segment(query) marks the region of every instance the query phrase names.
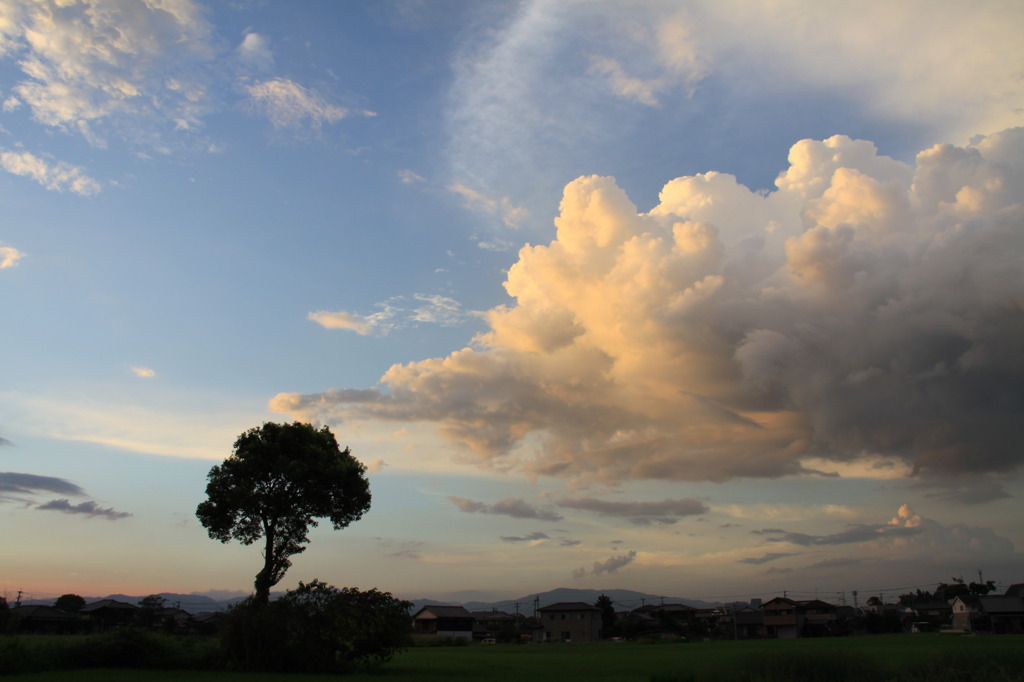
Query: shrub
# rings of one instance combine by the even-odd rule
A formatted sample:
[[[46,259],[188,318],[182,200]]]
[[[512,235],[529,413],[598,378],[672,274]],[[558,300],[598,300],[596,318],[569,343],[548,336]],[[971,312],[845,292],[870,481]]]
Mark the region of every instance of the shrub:
[[[231,610],[222,630],[225,653],[231,666],[248,671],[291,672],[345,672],[361,664],[383,663],[410,644],[409,603],[375,589],[364,592],[353,588],[337,588],[315,580],[286,593],[282,598],[265,605],[251,599]]]

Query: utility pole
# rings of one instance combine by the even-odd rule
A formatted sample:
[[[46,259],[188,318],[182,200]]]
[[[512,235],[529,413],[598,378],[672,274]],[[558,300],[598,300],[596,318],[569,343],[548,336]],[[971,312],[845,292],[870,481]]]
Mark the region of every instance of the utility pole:
[[[15,603],[15,607],[20,607],[21,603],[21,599],[23,592],[21,589],[19,589]]]

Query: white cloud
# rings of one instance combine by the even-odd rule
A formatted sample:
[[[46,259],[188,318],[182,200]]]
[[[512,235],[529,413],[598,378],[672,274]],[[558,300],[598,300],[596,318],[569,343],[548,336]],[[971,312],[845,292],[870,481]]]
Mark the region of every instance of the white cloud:
[[[237,48],[237,53],[242,61],[253,68],[262,71],[269,71],[274,67],[275,59],[266,37],[254,32],[246,33],[243,40]]]
[[[143,378],[152,378],[156,376],[156,372],[152,369],[148,367],[140,366],[134,366],[129,369],[136,377]]]
[[[328,329],[346,329],[362,335],[378,334],[385,335],[397,329],[401,329],[413,324],[434,324],[442,326],[457,326],[471,319],[481,317],[479,312],[465,310],[458,301],[442,295],[417,293],[411,296],[411,303],[407,297],[399,296],[378,304],[379,312],[363,316],[345,311],[318,311],[309,313],[307,318]]]
[[[301,129],[307,126],[318,130],[325,124],[332,124],[352,115],[374,116],[373,112],[365,111],[356,111],[328,102],[320,93],[287,79],[279,78],[243,84],[243,89],[247,93],[250,105],[267,117],[275,128]]]
[[[345,329],[353,331],[361,335],[366,335],[371,333],[374,328],[373,324],[365,318],[343,311],[316,311],[308,314],[308,319],[317,323],[327,329]]]
[[[504,285],[516,303],[487,312],[488,330],[469,347],[440,358],[393,366],[382,378],[382,390],[279,396],[274,405],[343,420],[432,421],[447,440],[462,445],[484,465],[518,469],[534,475],[596,476],[608,482],[626,479],[725,480],[732,478],[831,473],[826,463],[873,465],[884,462],[922,476],[1009,471],[1023,464],[1017,444],[1024,339],[1013,315],[1022,297],[1024,234],[1018,228],[1024,218],[1024,129],[1014,129],[959,147],[944,144],[921,152],[913,168],[878,155],[872,144],[843,137],[796,143],[774,193],[754,193],[725,174],[711,173],[669,181],[656,208],[641,214],[611,177],[582,177],[566,186],[553,242],[523,248]]]
[[[87,175],[82,168],[63,162],[51,163],[28,152],[0,151],[0,167],[10,173],[32,179],[49,190],[68,191],[84,196],[95,195],[101,191],[100,183]]]
[[[151,138],[168,121],[180,128],[196,128],[209,103],[208,83],[201,66],[210,62],[215,54],[203,9],[189,0],[116,3],[87,0],[80,2],[3,0],[1,14],[10,17],[0,29],[0,53],[15,56],[26,78],[13,87],[18,97],[31,108],[34,119],[46,125],[79,132],[97,146],[104,146],[99,129],[130,137]]]
[[[0,245],[0,269],[3,269],[16,266],[19,263],[20,259],[24,257],[24,253],[12,247]]]
[[[466,208],[473,211],[482,213],[500,218],[505,226],[511,228],[516,228],[528,214],[528,210],[521,206],[514,206],[508,196],[497,199],[488,196],[461,183],[451,184],[448,189],[462,197]]]

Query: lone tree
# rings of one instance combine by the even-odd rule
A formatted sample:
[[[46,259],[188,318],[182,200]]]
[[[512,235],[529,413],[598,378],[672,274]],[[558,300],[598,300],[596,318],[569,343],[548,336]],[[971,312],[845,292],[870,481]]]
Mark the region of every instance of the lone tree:
[[[263,605],[269,601],[270,589],[281,580],[291,564],[290,557],[305,550],[309,527],[317,527],[319,518],[329,519],[336,531],[359,519],[370,507],[371,497],[364,466],[350,454],[350,449],[340,450],[334,434],[326,427],[319,429],[305,423],[279,424],[269,422],[241,434],[235,442],[232,455],[209,471],[206,491],[208,499],[197,506],[196,514],[211,538],[226,543],[234,538],[247,546],[264,538],[264,565],[255,578],[255,600]]]

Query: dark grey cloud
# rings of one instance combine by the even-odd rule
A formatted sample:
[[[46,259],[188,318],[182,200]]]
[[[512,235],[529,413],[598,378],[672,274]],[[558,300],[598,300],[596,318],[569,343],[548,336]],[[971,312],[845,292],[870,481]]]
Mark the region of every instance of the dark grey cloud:
[[[72,504],[65,498],[61,498],[34,507],[38,510],[58,511],[66,514],[83,515],[90,517],[100,517],[112,520],[122,519],[132,516],[130,513],[117,511],[112,508],[102,508],[97,505],[95,501],[90,500],[77,504]]]
[[[844,568],[859,565],[863,563],[862,559],[850,557],[839,558],[824,560],[807,566],[808,569],[821,569]]]
[[[521,499],[515,498],[507,498],[490,505],[485,503],[456,496],[448,496],[448,500],[463,512],[510,516],[514,518],[550,521],[557,521],[562,520],[562,516],[555,512],[538,508]]]
[[[582,544],[581,540],[572,539],[568,538],[565,538],[559,541],[559,545],[565,547],[573,547]]]
[[[760,557],[753,557],[741,559],[737,562],[739,563],[759,565],[771,562],[780,559],[797,555],[793,553],[768,553]]]
[[[500,539],[504,542],[510,542],[514,543],[525,542],[548,539],[549,537],[546,533],[538,531],[522,536],[501,536]]]
[[[48,492],[73,496],[85,496],[85,492],[81,487],[64,479],[55,477],[21,473],[3,472],[0,475],[0,497],[5,493],[31,494],[42,492]]]
[[[700,501],[692,498],[676,499],[668,499],[658,502],[623,502],[611,501],[595,498],[576,498],[559,501],[557,506],[594,512],[601,515],[625,519],[636,525],[649,525],[653,523],[674,524],[682,518],[702,514],[708,511],[707,505]]]
[[[924,532],[924,528],[892,525],[873,524],[869,525],[858,524],[838,533],[827,535],[812,535],[794,532],[784,532],[780,535],[768,538],[768,542],[782,542],[805,546],[818,546],[837,545],[873,541],[885,538],[915,536]]]

